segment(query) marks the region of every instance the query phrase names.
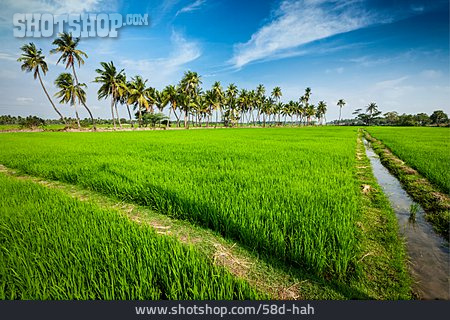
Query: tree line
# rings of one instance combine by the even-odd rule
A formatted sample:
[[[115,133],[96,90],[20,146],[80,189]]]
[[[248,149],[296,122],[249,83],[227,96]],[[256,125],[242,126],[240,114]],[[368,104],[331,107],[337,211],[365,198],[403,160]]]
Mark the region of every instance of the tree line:
[[[132,127],[142,127],[158,123],[169,127],[172,114],[176,117],[176,127],[189,128],[190,124],[194,126],[216,126],[221,125],[234,127],[240,125],[323,125],[326,121],[327,103],[321,100],[316,105],[311,102],[311,88],[307,87],[298,101],[281,102],[282,90],[277,86],[267,93],[264,85],[260,84],[253,90],[239,89],[233,82],[224,89],[219,81],[215,82],[210,89],[201,89],[202,80],[198,73],[191,71],[186,72],[177,85],[168,85],[160,91],[148,85],[148,81],[139,75],[127,79],[124,69],[119,70],[112,62],[101,62],[99,68],[95,70],[97,74],[93,82],[100,84],[97,94],[99,100],[109,99],[112,126],[121,128],[125,120],[119,116],[119,108],[125,109]],[[49,54],[60,54],[56,64],[64,63],[66,69],[71,71],[61,73],[54,82],[58,91],[54,95],[61,104],[68,104],[74,107],[76,127],[86,126],[86,121],[80,120],[78,108],[82,107],[88,112],[93,129],[96,130],[96,120],[87,104],[86,89],[87,85],[78,79],[76,67],[80,68],[88,57],[86,53],[78,48],[80,38],[73,38],[71,33],[63,32],[53,42],[54,47]],[[397,125],[426,125],[434,123],[440,124],[448,122],[448,116],[442,111],[429,117],[425,114],[411,115],[398,115],[395,111],[382,116],[376,103],[371,103],[364,109],[355,110],[355,119],[341,120],[341,112],[346,103],[342,98],[336,104],[339,109],[339,119],[330,124],[339,124],[378,125],[382,124]],[[67,127],[70,123],[70,118],[64,117],[53,101],[44,84],[42,78],[49,70],[41,49],[37,49],[34,42],[21,46],[22,53],[19,59],[23,71],[32,72],[35,79],[38,79],[44,92],[61,121]],[[168,109],[168,117],[162,112]]]
[[[399,114],[398,112],[394,111],[387,112],[383,114],[379,109],[376,103],[373,102],[368,104],[365,109],[359,108],[354,111],[355,118],[351,119],[343,119],[339,124],[346,125],[354,125],[358,126],[363,125],[371,125],[402,126],[450,126],[449,117],[443,110],[434,110],[431,115],[425,113],[411,114],[405,114],[407,113]],[[337,124],[337,121],[333,121],[332,124]]]
[[[127,79],[124,69],[118,70],[112,61],[102,63],[96,71],[97,75],[93,82],[100,84],[98,99],[109,99],[113,126],[122,127],[123,120],[119,115],[119,108],[125,109],[132,127],[142,127],[149,123],[162,122],[169,126],[171,114],[176,117],[176,126],[188,128],[191,123],[195,126],[212,125],[236,126],[240,124],[255,125],[280,125],[284,124],[301,125],[322,124],[326,123],[327,102],[320,101],[316,105],[311,102],[311,88],[306,88],[299,101],[281,102],[282,93],[281,88],[277,86],[267,95],[265,85],[259,84],[254,90],[240,89],[233,83],[224,88],[219,81],[215,82],[210,89],[203,90],[201,78],[196,72],[187,71],[177,85],[167,85],[162,91],[149,86],[146,79],[139,75]],[[96,122],[87,103],[86,84],[79,81],[76,70],[83,65],[88,55],[77,47],[81,38],[73,38],[71,33],[63,32],[53,41],[54,49],[50,50],[50,54],[60,54],[57,63],[64,63],[67,70],[72,72],[62,72],[53,82],[58,90],[54,96],[63,104],[69,104],[74,107],[77,126],[82,127],[77,109],[82,106],[89,114],[94,130],[96,126]],[[23,71],[32,72],[35,79],[39,80],[44,92],[62,123],[67,124],[67,120],[56,106],[43,83],[42,76],[47,74],[48,67],[41,49],[37,49],[34,42],[21,46],[22,54],[18,61],[22,63],[21,67]],[[341,98],[336,105],[341,109],[346,103]],[[162,113],[168,107],[168,118]]]

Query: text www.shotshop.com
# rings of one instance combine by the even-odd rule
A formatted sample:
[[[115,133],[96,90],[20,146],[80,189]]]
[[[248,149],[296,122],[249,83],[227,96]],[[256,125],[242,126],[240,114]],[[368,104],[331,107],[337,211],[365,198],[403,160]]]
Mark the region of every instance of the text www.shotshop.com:
[[[309,304],[305,305],[287,304],[260,304],[256,306],[210,306],[207,304],[199,306],[195,305],[189,306],[184,306],[180,304],[170,307],[155,307],[146,306],[140,307],[136,306],[135,311],[137,315],[220,315],[220,317],[227,315],[282,315],[286,314],[297,315],[314,315],[315,313],[314,307]]]

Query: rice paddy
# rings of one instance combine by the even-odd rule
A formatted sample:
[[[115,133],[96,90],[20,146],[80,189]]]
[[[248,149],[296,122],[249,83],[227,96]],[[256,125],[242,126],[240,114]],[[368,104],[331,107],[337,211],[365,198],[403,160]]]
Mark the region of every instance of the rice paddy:
[[[0,161],[5,165],[30,174],[81,185],[121,199],[145,205],[174,217],[190,220],[238,241],[262,253],[267,253],[317,271],[343,276],[355,260],[357,245],[355,239],[358,197],[354,182],[355,129],[341,130],[337,133],[334,129],[304,130],[300,136],[299,130],[250,130],[163,132],[98,133],[94,135],[63,133],[2,135],[0,139],[4,147],[0,153]]]
[[[412,127],[401,127],[397,128],[393,127],[371,127],[366,130],[376,138],[382,141],[393,153],[404,161],[410,166],[417,170],[429,180],[447,194],[450,194],[450,172],[449,168],[450,162],[450,131],[448,128]]]
[[[38,299],[42,300],[95,299],[111,300],[164,299],[248,299],[264,298],[264,294],[259,294],[246,283],[234,277],[224,269],[213,265],[207,259],[188,246],[182,245],[170,237],[157,235],[152,229],[140,226],[114,212],[101,210],[89,204],[79,202],[58,191],[0,175],[0,274],[0,299]]]
[[[61,182],[101,194],[117,202],[134,203],[166,216],[208,230],[239,245],[245,250],[269,263],[275,263],[307,275],[309,289],[327,283],[330,289],[321,290],[323,297],[406,299],[411,296],[403,245],[398,235],[394,216],[382,194],[368,197],[360,185],[370,183],[376,188],[373,175],[361,176],[361,168],[371,171],[359,150],[363,146],[358,140],[358,129],[349,127],[311,127],[303,128],[232,129],[169,131],[5,133],[0,135],[0,164],[23,174]],[[79,202],[53,190],[2,177],[2,204],[0,214],[2,232],[1,299],[254,299],[268,296],[239,277],[239,273],[231,273],[195,249],[169,236],[156,234],[151,228],[138,225],[124,217],[89,204]]]

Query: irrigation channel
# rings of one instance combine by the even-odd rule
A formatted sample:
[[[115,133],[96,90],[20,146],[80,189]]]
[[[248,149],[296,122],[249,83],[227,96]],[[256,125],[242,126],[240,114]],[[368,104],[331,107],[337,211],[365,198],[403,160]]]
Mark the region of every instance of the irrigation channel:
[[[373,150],[368,142],[364,138],[365,149],[373,170],[374,175],[382,189],[389,199],[391,206],[396,214],[399,225],[400,231],[405,238],[407,243],[407,250],[409,255],[412,274],[415,280],[415,288],[422,299],[450,299],[449,265],[450,261],[450,251],[447,242],[440,236],[435,233],[432,227],[424,218],[425,213],[422,207],[411,198],[402,187],[400,182],[383,166],[378,156]],[[410,213],[415,210],[415,214]]]

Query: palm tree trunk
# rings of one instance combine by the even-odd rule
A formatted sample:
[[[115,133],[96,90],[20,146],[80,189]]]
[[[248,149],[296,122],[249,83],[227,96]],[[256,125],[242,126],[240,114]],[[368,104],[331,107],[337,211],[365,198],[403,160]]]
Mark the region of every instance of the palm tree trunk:
[[[138,107],[139,121],[139,127],[142,127],[142,113],[140,105],[138,103]]]
[[[218,111],[216,108],[215,112],[216,110],[215,114],[216,112],[216,119],[215,123],[214,128],[216,128],[218,123]]]
[[[87,106],[85,102],[82,102],[83,105],[88,112],[90,116],[93,125],[93,129],[94,131],[96,130],[96,126],[95,121],[92,114],[90,110]],[[73,62],[72,64],[72,68],[74,76],[76,83],[77,87],[78,85],[78,79],[75,70]]]
[[[175,108],[173,110],[177,120],[176,125],[178,128],[180,123],[180,119],[181,113],[180,116],[178,116]]]
[[[134,123],[132,119],[131,113],[129,107],[128,103],[127,105],[126,103],[128,113],[129,115],[131,127],[134,128]]]
[[[339,118],[338,125],[340,125],[341,117],[341,113],[342,107],[340,107]]]
[[[112,117],[114,128],[115,129],[116,129],[116,125],[114,113],[114,108],[113,110],[114,104],[114,99],[112,94],[111,99],[111,111]]]
[[[67,126],[67,123],[64,117],[63,116],[56,107],[50,97],[43,83],[42,79],[40,75],[39,70],[37,72],[39,79],[41,85],[46,95],[52,106],[57,113],[59,115],[65,126]]]
[[[171,113],[172,109],[170,106],[169,110],[169,114],[166,126],[166,128],[169,128]]]
[[[187,110],[185,110],[184,119],[184,128],[187,129],[188,129],[188,115]]]
[[[80,121],[77,109],[76,104],[74,104],[75,111],[77,122],[78,129],[81,129]]]
[[[117,117],[119,124],[120,129],[122,129],[122,127],[120,117],[118,111],[117,104],[117,100],[116,103],[114,105]]]

